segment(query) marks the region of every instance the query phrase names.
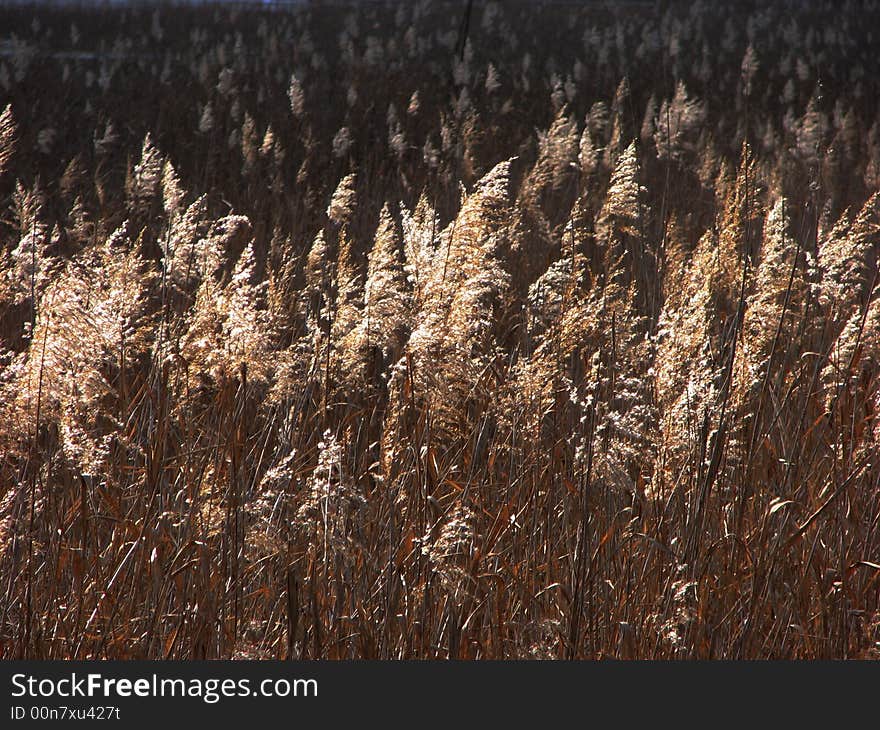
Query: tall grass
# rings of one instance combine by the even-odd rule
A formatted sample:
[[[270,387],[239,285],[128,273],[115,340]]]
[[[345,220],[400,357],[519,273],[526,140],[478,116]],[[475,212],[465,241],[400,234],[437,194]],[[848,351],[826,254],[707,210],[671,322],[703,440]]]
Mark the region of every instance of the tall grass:
[[[489,3],[477,8],[465,43],[457,4],[422,2],[352,8],[242,9],[4,9],[0,78],[0,657],[11,658],[878,658],[880,649],[880,470],[877,465],[880,353],[878,61],[866,39],[877,5],[814,3],[797,12],[774,4],[748,14],[712,5],[598,9]]]

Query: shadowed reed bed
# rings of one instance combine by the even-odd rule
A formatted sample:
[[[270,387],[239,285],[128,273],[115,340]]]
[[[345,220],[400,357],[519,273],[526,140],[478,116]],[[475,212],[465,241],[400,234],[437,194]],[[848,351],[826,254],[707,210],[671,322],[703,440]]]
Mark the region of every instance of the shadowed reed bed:
[[[878,64],[867,29],[880,25],[875,1],[725,8],[707,4],[585,6],[478,3],[464,38],[460,3],[422,2],[344,8],[2,8],[0,43],[0,657],[16,658],[880,658],[880,469],[877,465],[880,403],[880,142]]]

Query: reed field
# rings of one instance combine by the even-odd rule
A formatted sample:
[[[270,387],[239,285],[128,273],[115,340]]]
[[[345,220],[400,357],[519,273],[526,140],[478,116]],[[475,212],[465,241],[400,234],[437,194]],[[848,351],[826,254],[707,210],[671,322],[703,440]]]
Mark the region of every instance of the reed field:
[[[63,659],[880,659],[880,2],[501,2],[419,2],[309,3],[272,7],[205,5],[0,5],[0,658]]]

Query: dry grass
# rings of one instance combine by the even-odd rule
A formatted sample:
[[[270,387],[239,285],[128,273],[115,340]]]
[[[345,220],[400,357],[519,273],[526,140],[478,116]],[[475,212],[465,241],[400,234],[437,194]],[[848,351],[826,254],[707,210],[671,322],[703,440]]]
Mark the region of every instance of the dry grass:
[[[479,3],[468,43],[458,45],[459,5],[426,2],[281,12],[214,8],[160,10],[5,9],[0,74],[0,656],[7,658],[880,658],[880,415],[880,141],[877,58],[863,34],[878,21],[876,5],[816,3],[797,13],[771,5],[745,19],[713,5],[671,4],[666,10]]]

